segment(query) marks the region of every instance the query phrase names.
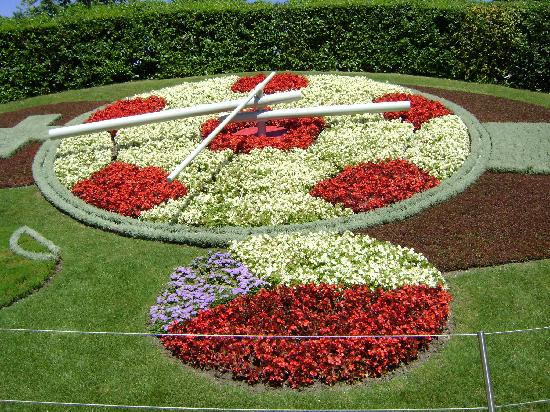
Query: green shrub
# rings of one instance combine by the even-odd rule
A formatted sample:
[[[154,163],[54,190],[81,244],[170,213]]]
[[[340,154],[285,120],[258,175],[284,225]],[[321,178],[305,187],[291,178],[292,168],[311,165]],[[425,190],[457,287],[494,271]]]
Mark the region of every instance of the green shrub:
[[[55,18],[0,19],[0,103],[35,95],[139,79],[167,78],[219,73],[278,69],[394,72],[498,83],[535,90],[549,91],[550,5],[546,2],[502,2],[497,5],[465,2],[380,0],[367,2],[363,0],[322,0],[294,1],[287,5],[247,4],[237,0],[221,2],[138,3],[116,7],[71,7]]]

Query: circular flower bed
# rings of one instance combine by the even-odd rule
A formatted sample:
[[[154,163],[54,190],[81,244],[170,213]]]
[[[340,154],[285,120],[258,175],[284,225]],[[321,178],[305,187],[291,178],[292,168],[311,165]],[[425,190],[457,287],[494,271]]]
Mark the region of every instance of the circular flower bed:
[[[189,191],[186,197],[165,197],[163,201],[146,210],[134,198],[120,199],[132,209],[140,210],[139,220],[147,222],[214,228],[230,226],[247,227],[300,224],[348,216],[403,199],[434,186],[431,182],[448,178],[460,168],[469,153],[470,147],[468,130],[459,117],[442,108],[441,104],[413,95],[403,87],[377,82],[364,78],[332,75],[315,75],[305,76],[283,73],[269,83],[266,92],[302,88],[303,98],[295,102],[280,104],[276,108],[290,108],[372,102],[385,99],[411,98],[413,110],[407,114],[374,114],[275,121],[268,123],[267,137],[257,137],[253,123],[230,124],[176,179]],[[107,132],[64,139],[57,148],[54,165],[56,178],[69,190],[110,164],[112,159],[139,167],[158,167],[168,174],[200,144],[202,138],[218,124],[217,118],[201,116],[119,130],[114,143]],[[231,100],[261,80],[262,76],[247,78],[226,76],[181,85],[138,96],[126,102],[153,102],[145,110],[157,110],[156,102],[165,103],[167,109]],[[343,172],[365,164],[373,164],[368,176],[381,181],[388,178],[384,161],[406,162],[416,165],[424,183],[400,178],[389,194],[368,184],[350,184],[348,200],[317,196],[315,188],[350,172]],[[384,200],[368,200],[372,197],[382,196]],[[115,142],[117,152],[110,156]]]
[[[162,344],[182,361],[195,367],[230,372],[234,378],[253,384],[260,382],[274,386],[287,385],[294,388],[310,385],[317,381],[328,384],[357,381],[369,377],[378,377],[416,358],[420,350],[427,349],[432,338],[377,338],[364,336],[383,335],[437,334],[443,332],[449,313],[450,294],[445,290],[445,282],[440,273],[421,255],[409,249],[350,233],[319,232],[311,234],[261,235],[234,242],[227,252],[214,252],[193,262],[189,268],[178,268],[150,311],[152,328],[176,334],[218,335],[214,337],[161,336]],[[219,335],[240,335],[223,337]]]

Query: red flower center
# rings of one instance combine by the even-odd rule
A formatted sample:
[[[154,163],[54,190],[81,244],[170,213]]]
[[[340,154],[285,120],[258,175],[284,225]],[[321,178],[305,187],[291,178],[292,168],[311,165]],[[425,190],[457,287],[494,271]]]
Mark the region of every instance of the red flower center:
[[[286,151],[295,148],[307,149],[313,143],[325,126],[325,121],[319,117],[312,118],[303,118],[276,120],[266,122],[266,132],[265,136],[258,136],[257,122],[237,122],[229,123],[214,139],[209,146],[210,149],[216,151],[227,149],[231,149],[236,153],[249,153],[254,149],[259,149],[271,147]],[[211,119],[204,123],[201,128],[201,133],[203,138],[207,137],[220,123],[218,119]]]

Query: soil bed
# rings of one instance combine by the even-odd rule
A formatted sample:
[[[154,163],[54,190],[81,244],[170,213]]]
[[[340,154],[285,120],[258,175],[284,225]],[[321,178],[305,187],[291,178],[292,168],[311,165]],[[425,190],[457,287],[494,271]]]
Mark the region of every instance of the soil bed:
[[[550,210],[548,206],[550,189],[550,175],[526,175],[510,173],[498,173],[486,172],[479,180],[458,196],[408,219],[359,231],[377,238],[413,248],[427,257],[430,262],[443,271],[448,271],[513,262],[549,258],[550,254]]]
[[[38,106],[31,108],[13,112],[0,113],[0,128],[10,128],[15,126],[29,116],[37,115],[58,113],[62,115],[53,125],[60,126],[65,124],[74,118],[82,114],[92,110],[106,103],[107,102],[85,101],[80,101]],[[0,188],[26,186],[34,183],[32,172],[32,164],[34,157],[40,146],[40,143],[33,143],[24,147],[11,157],[7,159],[0,158]]]
[[[408,86],[420,91],[436,95],[451,101],[461,106],[470,112],[481,122],[523,122],[527,123],[550,122],[550,109],[541,106],[503,98],[488,95],[462,92],[436,88],[415,86]]]

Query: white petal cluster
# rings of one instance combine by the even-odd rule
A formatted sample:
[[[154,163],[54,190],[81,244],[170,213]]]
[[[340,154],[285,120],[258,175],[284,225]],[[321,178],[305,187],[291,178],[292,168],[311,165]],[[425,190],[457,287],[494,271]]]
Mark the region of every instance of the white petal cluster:
[[[434,176],[440,179],[447,178],[460,168],[470,151],[470,141],[467,129],[465,125],[459,117],[454,114],[435,118],[423,124],[421,128],[416,133],[405,153],[404,158],[414,163],[419,167],[429,172]]]
[[[391,158],[406,158],[441,179],[449,176],[460,167],[469,152],[469,137],[466,127],[456,115],[433,119],[415,133],[411,124],[398,121],[385,121],[381,113],[360,115],[326,117],[327,128],[321,132],[316,142],[306,150],[297,149],[286,152],[269,148],[236,155],[229,150],[217,152],[205,150],[177,177],[189,190],[189,195],[181,199],[168,201],[142,214],[140,218],[145,220],[206,226],[211,227],[228,225],[251,226],[299,223],[353,214],[350,210],[310,196],[309,192],[317,182],[337,175],[345,166]],[[169,173],[201,142],[200,127],[203,122],[215,116],[202,116],[146,125],[119,130],[116,138],[119,145],[118,160],[140,166],[157,166]],[[309,86],[301,91],[304,98],[298,101],[278,105],[274,108],[363,103],[367,103],[388,93],[407,92],[403,87],[373,81],[362,76],[308,75]],[[110,163],[111,143],[109,134],[104,132],[95,134],[65,139],[59,147],[55,164],[55,172],[60,181],[68,188]],[[237,76],[226,76],[188,83],[140,95],[144,97],[155,95],[164,97],[167,102],[167,109],[237,99],[247,94],[231,92],[231,85],[237,80]]]
[[[411,249],[348,232],[340,234],[333,232],[319,232],[307,234],[283,234],[272,236],[265,234],[250,237],[243,241],[233,241],[229,249],[233,256],[244,264],[257,276],[274,284],[292,285],[310,283],[345,284],[343,285],[364,284],[372,288],[382,287],[386,289],[392,289],[407,285],[425,284],[434,287],[440,284],[445,285],[445,281],[440,272],[428,262],[424,256]]]

